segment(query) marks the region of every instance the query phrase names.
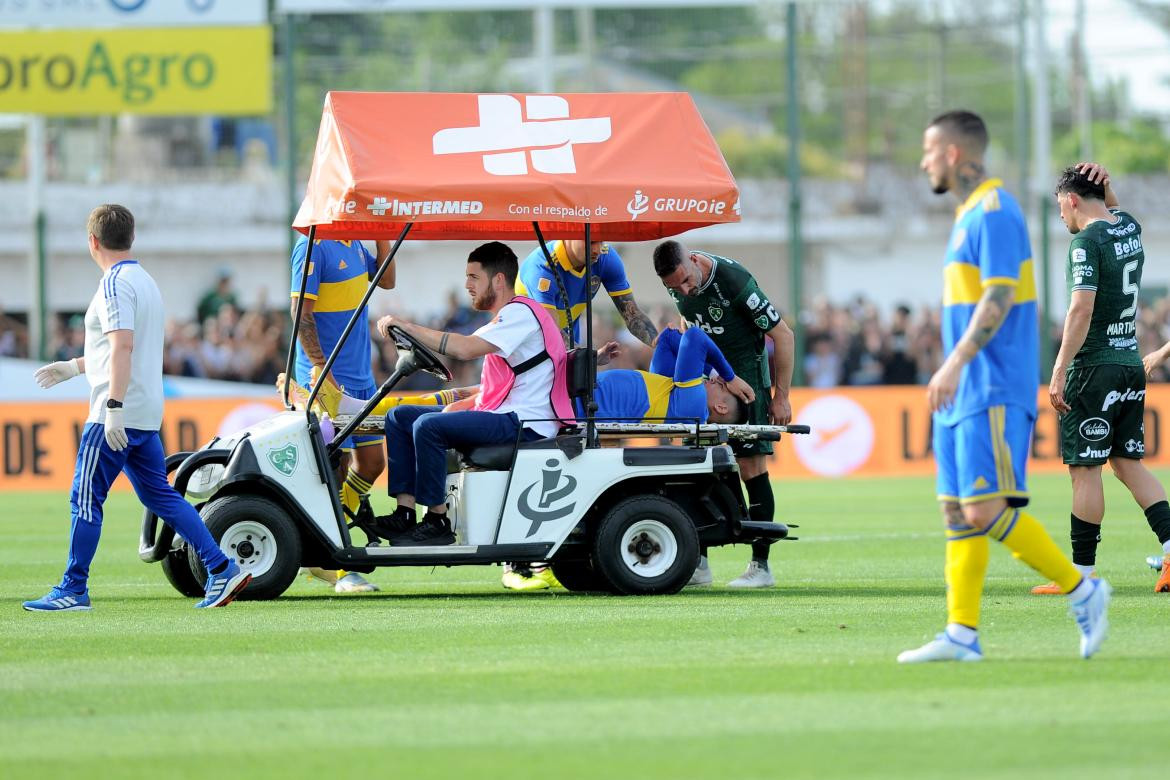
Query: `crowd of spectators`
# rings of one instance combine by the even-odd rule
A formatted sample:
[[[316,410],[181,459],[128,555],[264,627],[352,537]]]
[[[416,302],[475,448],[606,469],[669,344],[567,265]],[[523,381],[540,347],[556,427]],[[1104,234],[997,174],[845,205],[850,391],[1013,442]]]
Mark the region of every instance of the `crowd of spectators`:
[[[942,349],[939,310],[935,307],[924,307],[916,311],[906,304],[899,304],[885,317],[878,306],[861,296],[843,305],[835,305],[824,299],[819,299],[801,315],[805,333],[805,351],[802,358],[806,385],[819,388],[843,385],[861,386],[911,384],[924,384],[942,363]]]
[[[924,384],[943,361],[938,307],[898,305],[887,311],[862,296],[840,305],[820,298],[800,314],[806,340],[802,363],[807,387]],[[291,322],[286,307],[266,305],[263,294],[256,306],[241,308],[226,276],[200,300],[195,317],[167,322],[164,370],[170,375],[261,383],[271,383],[283,369]],[[598,345],[616,339],[624,348],[611,367],[646,369],[650,362],[651,350],[628,334],[612,306],[595,308],[595,340]],[[426,318],[414,312],[390,310],[433,328],[468,334],[486,322],[483,313],[472,310],[460,291],[451,290],[445,310]],[[1143,356],[1170,340],[1170,296],[1145,304],[1140,311],[1139,344]],[[52,319],[50,356],[60,361],[81,355],[84,343],[83,316],[76,313]],[[0,311],[0,356],[27,356],[27,328],[22,320]],[[397,357],[393,344],[375,336],[370,349],[375,376],[381,379],[392,373]],[[451,362],[458,386],[474,384],[478,377],[478,364]],[[648,312],[659,328],[679,320],[672,306],[655,306]],[[417,374],[398,389],[429,389],[437,386],[437,379]],[[1059,323],[1050,326],[1054,355],[1061,336]],[[1159,368],[1153,380],[1170,382],[1170,368]]]

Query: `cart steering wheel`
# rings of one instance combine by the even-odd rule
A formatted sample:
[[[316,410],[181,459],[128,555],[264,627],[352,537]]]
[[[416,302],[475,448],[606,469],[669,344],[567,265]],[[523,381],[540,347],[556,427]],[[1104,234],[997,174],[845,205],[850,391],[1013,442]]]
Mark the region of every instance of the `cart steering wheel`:
[[[393,340],[401,353],[397,368],[402,370],[405,375],[417,371],[423,371],[431,374],[444,382],[449,382],[453,380],[453,374],[439,359],[433,352],[397,325],[390,325],[389,330],[389,335]]]

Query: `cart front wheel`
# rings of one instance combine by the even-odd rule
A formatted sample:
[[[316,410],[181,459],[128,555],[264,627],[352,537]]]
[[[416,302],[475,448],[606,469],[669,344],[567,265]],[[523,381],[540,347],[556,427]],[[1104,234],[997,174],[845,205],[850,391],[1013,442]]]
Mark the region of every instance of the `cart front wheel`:
[[[237,563],[243,571],[252,573],[252,580],[237,598],[244,600],[264,600],[279,597],[294,581],[300,565],[302,546],[299,531],[282,507],[265,498],[254,496],[228,496],[207,502],[201,513],[208,529],[226,555]],[[200,586],[200,594],[206,578],[205,568],[192,547],[188,553],[191,570]]]

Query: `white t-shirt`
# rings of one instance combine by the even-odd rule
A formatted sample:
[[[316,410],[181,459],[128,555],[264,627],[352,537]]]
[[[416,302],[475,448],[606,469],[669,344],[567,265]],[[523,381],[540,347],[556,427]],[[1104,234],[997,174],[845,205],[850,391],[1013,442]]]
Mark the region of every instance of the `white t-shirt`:
[[[130,375],[125,397],[123,419],[126,428],[150,431],[160,430],[163,410],[163,367],[164,317],[161,295],[153,279],[135,260],[118,262],[104,274],[85,316],[85,375],[91,387],[89,422],[103,423],[109,394],[111,346],[108,334],[115,330],[133,330],[133,346]]]
[[[542,352],[545,348],[544,337],[536,317],[525,304],[513,302],[505,305],[491,321],[473,333],[497,347],[497,353],[514,367]],[[546,360],[517,377],[511,391],[496,412],[502,413],[515,412],[521,421],[553,418],[555,413],[549,400],[554,377],[552,360]],[[561,426],[555,421],[525,423],[525,427],[544,437],[553,437]]]

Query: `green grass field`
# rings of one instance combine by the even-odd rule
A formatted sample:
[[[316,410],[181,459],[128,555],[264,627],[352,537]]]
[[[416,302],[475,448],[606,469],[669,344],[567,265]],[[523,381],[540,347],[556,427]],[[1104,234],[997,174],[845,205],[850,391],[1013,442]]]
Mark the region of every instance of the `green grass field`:
[[[801,524],[800,541],[774,547],[780,587],[767,592],[732,593],[720,587],[671,597],[627,598],[504,592],[496,568],[380,570],[371,576],[383,593],[343,597],[301,580],[281,600],[202,612],[170,590],[159,569],[136,559],[139,505],[125,493],[112,497],[91,585],[92,613],[26,614],[18,605],[58,580],[66,552],[67,498],[54,494],[0,495],[0,778],[110,777],[369,777],[714,778],[1161,777],[1170,755],[1164,694],[1170,633],[1168,598],[1152,594],[1154,575],[1142,561],[1158,548],[1140,512],[1112,481],[1099,570],[1115,584],[1111,639],[1088,663],[1077,658],[1078,635],[1062,598],[1029,596],[1036,577],[1002,550],[994,551],[984,606],[984,664],[898,667],[894,655],[931,637],[943,625],[942,544],[930,480],[778,484],[783,517]],[[1034,508],[1067,547],[1068,488],[1064,477],[1036,477]],[[748,557],[746,547],[716,551],[712,561],[717,584],[738,576]]]

